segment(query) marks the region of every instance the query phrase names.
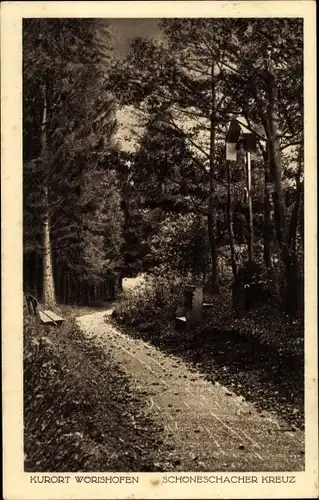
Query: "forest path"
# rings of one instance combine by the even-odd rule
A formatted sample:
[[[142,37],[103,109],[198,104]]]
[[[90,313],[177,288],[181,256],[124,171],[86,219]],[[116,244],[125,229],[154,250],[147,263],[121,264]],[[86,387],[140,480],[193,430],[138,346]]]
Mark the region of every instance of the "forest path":
[[[172,463],[176,471],[281,471],[304,470],[304,432],[298,430],[293,432],[271,414],[257,411],[255,407],[219,384],[210,382],[176,356],[166,354],[153,346],[139,339],[134,339],[122,333],[107,320],[107,315],[112,313],[112,308],[108,310],[78,317],[77,321],[86,336],[111,355],[122,371],[126,372],[134,390],[141,392],[146,402],[145,413],[161,424],[162,432],[161,441],[168,444],[170,449],[167,466]]]

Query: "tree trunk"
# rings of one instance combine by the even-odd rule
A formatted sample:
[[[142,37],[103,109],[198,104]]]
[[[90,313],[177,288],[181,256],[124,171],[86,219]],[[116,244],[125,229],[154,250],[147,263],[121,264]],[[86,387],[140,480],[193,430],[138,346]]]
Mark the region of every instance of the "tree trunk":
[[[44,204],[42,228],[43,261],[43,301],[45,306],[54,306],[56,301],[55,298],[54,282],[52,262],[52,253],[50,229],[50,216],[49,195],[48,176],[49,178],[48,165],[48,150],[47,127],[47,118],[48,114],[47,105],[46,85],[44,85],[42,90],[43,94],[43,112],[41,130],[41,153],[44,167],[46,174],[46,178],[44,188]]]
[[[54,259],[53,270],[54,268],[55,278],[55,288],[56,298],[58,301],[59,302],[63,300],[62,293],[61,294],[62,289],[61,282],[62,282],[61,269],[61,265],[55,260]]]
[[[217,252],[215,233],[216,233],[216,227],[215,210],[212,202],[210,198],[208,208],[209,213],[208,214],[208,234],[210,247],[211,261],[211,287],[212,291],[217,293],[219,291],[218,276]]]
[[[55,295],[53,273],[52,263],[51,240],[50,241],[49,210],[47,205],[43,218],[43,301],[44,305],[53,307],[55,304]],[[46,199],[48,196],[48,191],[45,187],[45,193]]]
[[[64,269],[63,280],[63,303],[66,304],[68,303],[67,290],[67,275]]]
[[[34,265],[35,263],[34,272],[35,270],[34,279],[34,292],[36,296],[36,297],[40,297],[42,293],[41,283],[43,285],[42,269],[41,260],[39,257],[39,254],[37,250],[35,253],[35,258]]]
[[[296,185],[297,191],[295,203],[292,211],[288,236],[289,260],[286,271],[286,288],[287,286],[286,295],[286,310],[292,315],[296,314],[300,305],[303,301],[299,296],[297,283],[298,269],[298,264],[296,250],[297,231],[298,223],[298,217],[303,191],[303,183],[301,179],[302,166],[301,157],[299,157],[299,161],[298,170],[296,178]]]
[[[235,241],[233,223],[233,216],[231,196],[231,188],[230,173],[230,169],[229,162],[227,162],[227,218],[228,222],[229,238],[231,257],[231,261],[233,276],[236,277],[237,275],[237,266],[235,252]]]
[[[280,147],[280,140],[278,118],[278,91],[273,66],[270,60],[268,64],[268,69],[266,82],[268,98],[269,102],[267,115],[269,160],[272,180],[274,187],[274,196],[275,222],[277,242],[280,250],[281,258],[284,268],[284,281],[281,286],[283,306],[286,311],[290,314],[294,314],[296,309],[297,297],[297,289],[295,281],[296,273],[296,259],[294,254],[290,252],[289,243],[289,234],[287,230],[286,211],[282,182],[282,159]]]
[[[124,238],[124,266],[130,266],[130,258],[128,249],[127,244],[127,236],[130,226],[130,204],[129,199],[126,188],[127,186],[127,177],[122,185],[121,194],[121,207],[123,214],[123,223],[122,227]]]
[[[286,250],[287,246],[285,240],[286,224],[285,203],[282,184],[282,160],[280,146],[280,142],[278,118],[278,93],[277,86],[271,63],[269,63],[268,70],[268,76],[266,80],[267,86],[268,99],[267,124],[268,145],[269,163],[271,175],[271,179],[274,186],[275,221],[276,235],[279,247],[282,252],[282,256],[286,255]]]
[[[34,256],[35,252],[31,251],[30,253],[26,254],[24,254],[23,259],[23,288],[25,291],[29,291],[34,294],[35,282],[35,275]]]
[[[296,177],[296,198],[294,206],[292,211],[290,223],[289,228],[288,240],[288,244],[292,252],[296,254],[296,242],[297,236],[298,218],[301,202],[303,190],[303,182],[301,181],[302,165],[302,161],[299,153],[298,164],[298,169]]]
[[[263,151],[264,163],[264,214],[263,237],[263,250],[264,262],[267,269],[269,269],[272,267],[271,256],[271,244],[270,221],[271,206],[270,204],[269,181],[270,183],[269,174],[269,170],[268,155],[267,151]]]
[[[67,288],[66,287],[67,299],[67,303],[69,304],[71,303],[71,299],[70,282],[70,276],[68,272],[67,274],[67,278],[66,282]]]
[[[215,153],[216,133],[216,116],[215,103],[216,99],[215,78],[214,72],[215,68],[214,62],[212,62],[211,73],[211,87],[212,95],[210,121],[210,150],[209,173],[209,188],[208,211],[207,221],[208,225],[208,235],[210,247],[211,261],[211,287],[213,292],[217,293],[219,292],[218,273],[218,261],[216,239],[216,196],[214,182]]]
[[[299,232],[301,241],[302,248],[304,249],[304,196],[302,192],[301,195],[300,219],[300,228]]]

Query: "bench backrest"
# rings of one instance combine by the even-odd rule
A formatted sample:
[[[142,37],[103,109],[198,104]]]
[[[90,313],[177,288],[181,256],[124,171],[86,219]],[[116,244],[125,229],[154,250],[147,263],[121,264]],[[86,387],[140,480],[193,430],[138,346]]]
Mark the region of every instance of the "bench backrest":
[[[38,300],[32,295],[28,293],[25,294],[28,308],[30,314],[36,315],[37,313],[38,304]]]

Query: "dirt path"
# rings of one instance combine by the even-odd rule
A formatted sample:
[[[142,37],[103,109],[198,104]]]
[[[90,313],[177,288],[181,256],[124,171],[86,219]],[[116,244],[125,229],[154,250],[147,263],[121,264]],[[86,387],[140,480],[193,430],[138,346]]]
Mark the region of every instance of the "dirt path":
[[[304,433],[298,430],[293,432],[275,417],[265,412],[258,412],[252,404],[246,402],[241,396],[235,395],[219,384],[204,380],[203,376],[189,367],[178,357],[165,354],[146,342],[125,335],[106,321],[106,314],[110,314],[111,310],[77,317],[79,325],[89,338],[109,352],[122,370],[128,374],[133,387],[142,392],[148,404],[144,411],[160,423],[162,430],[161,440],[169,445],[171,455],[167,457],[168,463],[173,464],[176,471],[282,471],[304,470]]]

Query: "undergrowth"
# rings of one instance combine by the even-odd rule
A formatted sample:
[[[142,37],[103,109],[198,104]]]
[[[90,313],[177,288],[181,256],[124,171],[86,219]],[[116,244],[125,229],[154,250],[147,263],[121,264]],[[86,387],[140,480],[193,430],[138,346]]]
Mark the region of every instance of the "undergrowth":
[[[66,321],[61,328],[51,327],[44,327],[36,322],[35,318],[28,316],[24,322],[24,438],[25,470],[42,472],[111,471],[140,471],[157,470],[153,462],[158,462],[157,427],[142,413],[143,402],[140,396],[132,391],[125,376],[108,356],[97,348],[92,341],[88,342],[72,320]]]
[[[165,277],[148,275],[140,285],[125,293],[115,305],[114,316],[116,316],[121,324],[125,324],[129,326],[147,330],[153,330],[173,321],[176,308],[181,304],[183,289],[183,285],[192,282],[189,277],[184,278],[173,273],[168,273]]]
[[[272,346],[280,352],[299,354],[303,354],[303,330],[304,326],[303,317],[291,318],[270,302],[264,302],[256,308],[249,310],[237,311],[233,308],[230,286],[222,287],[218,295],[204,294],[204,302],[209,303],[209,307],[204,309],[203,322],[195,329],[198,334],[210,328],[216,330],[233,330],[238,334],[257,339],[264,345]],[[140,286],[127,293],[116,303],[113,315],[119,324],[130,328],[135,327],[143,331],[152,331],[154,335],[164,334],[163,329],[174,327],[175,311],[182,303],[184,286],[193,282],[190,277],[184,278],[172,273],[164,277],[148,276],[144,283]]]
[[[252,310],[238,312],[233,309],[231,292],[228,288],[222,289],[220,295],[206,295],[203,300],[211,305],[205,310],[203,320],[197,327],[184,331],[176,331],[174,324],[176,307],[181,305],[184,284],[181,279],[172,280],[150,277],[144,286],[132,291],[117,304],[113,316],[113,321],[134,337],[150,342],[162,350],[181,357],[213,382],[217,381],[241,394],[260,408],[279,414],[292,426],[302,427],[304,410],[303,389],[304,360],[303,355],[303,318],[292,319],[267,302]]]

